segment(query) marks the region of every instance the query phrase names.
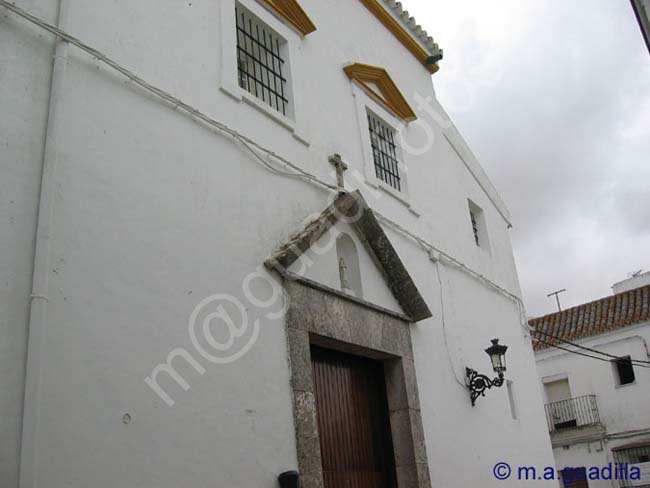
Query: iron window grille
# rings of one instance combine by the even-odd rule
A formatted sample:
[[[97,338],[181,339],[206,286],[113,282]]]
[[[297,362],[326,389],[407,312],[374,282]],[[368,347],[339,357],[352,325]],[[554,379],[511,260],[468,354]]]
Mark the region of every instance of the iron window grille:
[[[238,5],[236,9],[237,57],[238,79],[239,86],[282,114],[286,116],[289,103],[287,96],[287,79],[283,73],[285,62],[282,55],[281,48],[285,41],[245,9]]]
[[[399,160],[397,154],[397,147],[394,139],[395,131],[381,120],[372,114],[368,113],[368,122],[376,177],[397,190],[401,191],[402,184],[400,175],[399,164]]]
[[[477,246],[480,246],[479,232],[478,225],[475,213],[474,211],[470,210],[470,215],[473,232],[475,242]]]
[[[624,448],[616,448],[612,450],[615,463],[622,464],[627,463],[629,466],[634,465],[645,465],[646,463],[650,463],[650,444],[642,444]],[[650,486],[650,481],[644,478],[645,484],[639,481],[632,482],[631,480],[620,480],[620,487],[646,487]]]

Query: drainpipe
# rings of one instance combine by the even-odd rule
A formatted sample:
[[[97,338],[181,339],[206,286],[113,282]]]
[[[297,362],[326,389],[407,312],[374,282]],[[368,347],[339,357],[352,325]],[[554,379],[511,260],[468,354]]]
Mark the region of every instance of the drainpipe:
[[[37,441],[43,366],[43,346],[46,342],[47,326],[48,283],[50,268],[50,243],[52,228],[56,172],[59,155],[58,143],[61,120],[62,87],[65,81],[66,68],[68,57],[68,43],[57,38],[55,47],[52,70],[46,132],[45,136],[37,219],[30,309],[25,377],[25,387],[23,411],[19,483],[20,488],[35,488],[38,477],[37,470],[36,441]],[[68,0],[59,0],[58,27],[65,30],[68,14]]]

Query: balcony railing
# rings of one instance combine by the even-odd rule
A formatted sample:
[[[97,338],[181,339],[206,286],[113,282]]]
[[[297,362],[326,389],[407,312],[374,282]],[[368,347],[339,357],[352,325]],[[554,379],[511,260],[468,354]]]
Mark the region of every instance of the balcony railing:
[[[595,395],[587,395],[551,403],[545,405],[546,416],[549,429],[551,433],[568,429],[590,426],[600,424],[600,420]]]

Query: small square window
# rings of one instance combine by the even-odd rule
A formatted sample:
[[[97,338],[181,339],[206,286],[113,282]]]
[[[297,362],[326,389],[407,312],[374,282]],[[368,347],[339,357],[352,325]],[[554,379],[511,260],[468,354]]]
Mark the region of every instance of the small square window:
[[[241,5],[237,3],[236,8],[237,55],[238,82],[240,87],[256,97],[283,115],[287,115],[289,102],[288,95],[289,90],[287,77],[285,40]]]
[[[395,140],[395,130],[382,120],[373,114],[368,112],[367,116],[376,177],[398,191],[403,191],[403,182],[400,173],[400,163],[398,157],[398,150]]]
[[[617,383],[617,385],[625,385],[629,384],[634,383],[635,379],[635,375],[630,355],[625,357],[622,357],[613,361]]]
[[[472,210],[470,210],[470,217],[472,225],[473,233],[475,242],[477,246],[480,246],[480,240],[478,227],[478,223],[476,213]]]
[[[477,247],[480,247],[489,251],[489,244],[484,213],[480,207],[470,200],[468,200],[469,214],[469,219],[472,231],[473,239]]]

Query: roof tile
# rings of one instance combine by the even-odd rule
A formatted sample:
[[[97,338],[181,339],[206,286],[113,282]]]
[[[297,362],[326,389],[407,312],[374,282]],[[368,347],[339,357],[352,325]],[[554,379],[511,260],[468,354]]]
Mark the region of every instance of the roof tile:
[[[543,335],[545,333],[566,340],[573,340],[596,335],[619,328],[650,320],[650,284],[642,287],[617,294],[561,311],[529,320],[529,326],[542,332],[532,332],[533,339],[538,339],[551,344],[558,344],[560,340]],[[533,345],[536,351],[550,347],[541,342],[537,342]]]

